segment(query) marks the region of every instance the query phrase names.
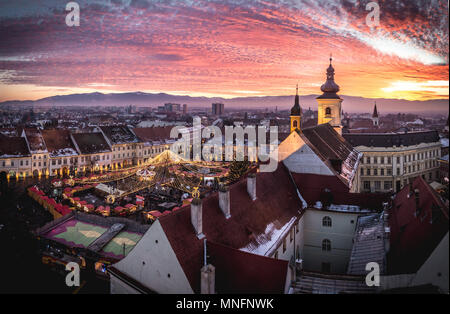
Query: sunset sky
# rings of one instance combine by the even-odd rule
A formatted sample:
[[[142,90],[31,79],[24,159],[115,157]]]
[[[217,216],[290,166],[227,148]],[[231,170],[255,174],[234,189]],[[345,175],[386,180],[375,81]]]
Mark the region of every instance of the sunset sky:
[[[366,1],[275,0],[271,1],[231,0],[210,1],[198,0],[143,0],[77,1],[80,7],[80,27],[68,27],[65,22],[67,1],[61,0],[0,0],[0,100],[33,100],[48,96],[85,92],[120,92],[125,91],[164,92],[177,95],[233,97],[291,95],[298,82],[301,94],[318,94],[323,83],[331,52],[341,95],[383,98],[399,98],[413,100],[448,99],[449,76],[448,53],[449,45],[447,1],[380,0],[380,26],[372,29],[366,25]]]

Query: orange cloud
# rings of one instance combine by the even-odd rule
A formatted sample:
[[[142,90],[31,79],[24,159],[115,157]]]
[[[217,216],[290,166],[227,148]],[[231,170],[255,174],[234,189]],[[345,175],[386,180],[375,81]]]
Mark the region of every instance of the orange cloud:
[[[435,1],[426,10],[413,1],[379,1],[382,12],[379,28],[372,30],[365,25],[366,12],[364,5],[350,5],[345,1],[254,1],[244,4],[233,1],[199,1],[194,4],[182,1],[159,3],[144,0],[128,3],[116,0],[108,4],[87,5],[81,8],[81,27],[68,28],[64,23],[65,11],[58,7],[42,13],[40,7],[15,16],[10,6],[0,12],[0,101],[12,99],[33,99],[73,91],[152,91],[233,97],[248,95],[292,95],[292,87],[299,81],[302,94],[317,94],[325,76],[329,53],[333,53],[337,82],[341,87],[341,94],[368,97],[389,97],[421,100],[448,97],[448,93],[430,88],[418,90],[394,90],[389,88],[399,82],[448,81],[448,18],[440,18],[447,7],[447,1]],[[393,3],[403,3],[398,8]]]

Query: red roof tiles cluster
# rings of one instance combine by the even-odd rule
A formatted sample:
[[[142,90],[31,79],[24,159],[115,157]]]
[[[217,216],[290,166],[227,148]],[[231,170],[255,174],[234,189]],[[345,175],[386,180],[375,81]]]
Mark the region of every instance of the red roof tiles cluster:
[[[61,129],[54,129],[50,130],[42,130],[41,133],[47,147],[47,149],[50,154],[55,156],[59,154],[60,151],[68,149],[75,151],[75,148],[72,141],[70,137],[70,131]]]
[[[396,196],[389,214],[389,223],[391,232],[390,243],[390,250],[388,256],[388,272],[392,274],[407,273],[415,273],[427,259],[445,235],[449,230],[449,216],[448,209],[444,204],[437,193],[419,176],[413,181],[412,185],[405,186]]]
[[[362,209],[379,210],[383,210],[383,202],[389,202],[390,198],[390,195],[386,193],[350,193],[349,189],[338,177],[334,176],[311,174],[306,174],[292,173],[292,176],[300,193],[309,206],[314,206],[317,201],[324,203],[329,202],[336,205],[353,205],[358,206]]]
[[[144,142],[163,141],[169,139],[170,139],[170,133],[173,127],[174,126],[165,126],[163,127],[154,127],[138,128],[134,128],[133,131],[140,140]]]
[[[16,157],[31,156],[25,138],[21,137],[8,137],[0,134],[0,157]]]
[[[25,134],[31,151],[46,151],[46,145],[42,136],[39,130],[35,129],[27,128],[28,129],[24,129]]]
[[[95,153],[110,152],[111,149],[105,138],[103,134],[98,132],[99,133],[76,133],[72,134],[72,136],[82,154],[90,154]]]
[[[374,127],[374,124],[372,119],[359,119],[357,120],[352,120],[349,125],[350,129],[376,129],[376,127]]]
[[[280,294],[284,293],[288,268],[288,261],[270,258],[241,251],[207,241],[207,250],[209,258],[209,262],[215,267],[216,281],[216,292],[220,294]]]
[[[257,173],[257,199],[253,202],[248,195],[246,180],[242,180],[230,187],[230,199],[231,217],[227,220],[219,207],[218,194],[214,194],[203,200],[203,233],[209,241],[223,245],[233,249],[240,249],[255,241],[258,236],[264,233],[268,224],[272,223],[279,229],[293,218],[300,215],[301,204],[295,188],[291,182],[286,168],[281,163],[277,170],[271,173]],[[194,291],[198,292],[200,288],[200,270],[203,264],[203,241],[198,239],[191,223],[190,204],[169,215],[159,218],[161,225]],[[227,283],[216,282],[217,284],[226,287]],[[252,289],[259,292],[258,287],[253,284]],[[236,272],[234,276],[241,276],[241,272]],[[278,188],[272,188],[275,181]],[[241,258],[236,254],[236,259]],[[262,277],[266,273],[261,273]]]

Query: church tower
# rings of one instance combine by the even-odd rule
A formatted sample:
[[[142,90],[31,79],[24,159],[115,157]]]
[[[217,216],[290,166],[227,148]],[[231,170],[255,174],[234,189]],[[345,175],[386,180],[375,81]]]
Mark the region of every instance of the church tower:
[[[375,101],[374,109],[372,117],[373,125],[375,127],[379,127],[379,119],[376,103]]]
[[[301,117],[302,111],[299,102],[298,88],[298,84],[297,84],[295,100],[294,106],[291,108],[290,121],[290,126],[291,124],[290,131],[291,133],[297,130],[301,130]]]
[[[327,79],[325,83],[321,86],[322,95],[316,98],[318,103],[318,124],[323,124],[328,123],[340,134],[342,134],[341,113],[342,111],[341,104],[343,100],[336,94],[340,89],[338,85],[334,82],[334,75],[335,71],[332,65],[332,59],[330,56],[330,64],[327,70]]]

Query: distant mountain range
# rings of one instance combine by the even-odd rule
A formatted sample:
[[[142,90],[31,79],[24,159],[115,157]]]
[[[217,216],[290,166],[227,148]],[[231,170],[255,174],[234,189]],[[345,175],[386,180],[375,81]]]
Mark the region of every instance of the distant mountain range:
[[[282,110],[290,108],[294,102],[294,96],[239,97],[230,99],[215,97],[210,98],[206,97],[176,96],[164,93],[155,94],[139,92],[105,94],[97,92],[93,93],[61,95],[43,98],[35,101],[9,101],[1,102],[0,106],[15,105],[58,106],[127,106],[129,105],[153,107],[159,106],[165,103],[174,103],[187,104],[190,108],[197,107],[204,107],[211,108],[211,104],[215,102],[220,102],[225,104],[225,108],[252,108],[256,109],[265,108]],[[374,103],[376,100],[378,110],[381,114],[386,113],[409,113],[448,114],[449,99],[441,99],[422,101],[411,101],[396,99],[392,99],[376,98],[378,99],[340,95],[343,99],[343,110],[346,112],[372,112]],[[303,109],[317,109],[317,103],[315,99],[318,95],[305,95],[300,97],[300,102]]]

